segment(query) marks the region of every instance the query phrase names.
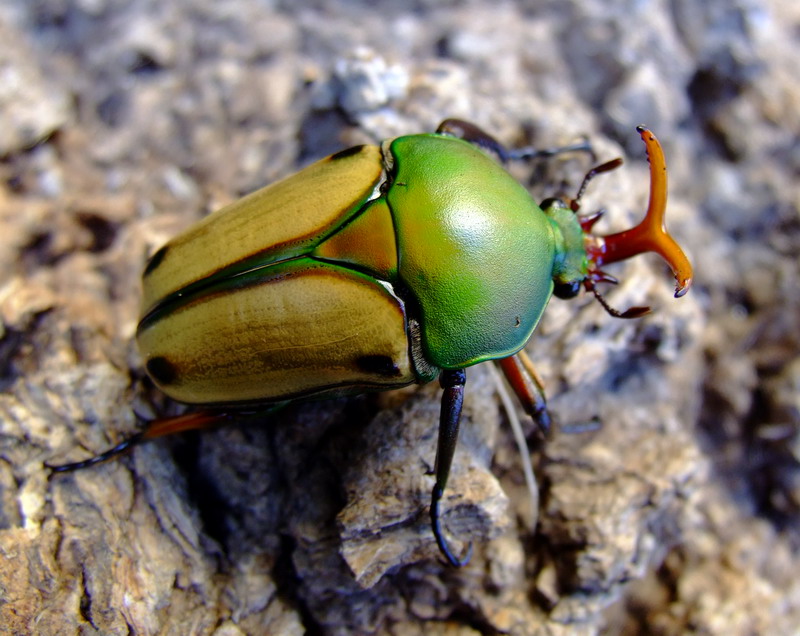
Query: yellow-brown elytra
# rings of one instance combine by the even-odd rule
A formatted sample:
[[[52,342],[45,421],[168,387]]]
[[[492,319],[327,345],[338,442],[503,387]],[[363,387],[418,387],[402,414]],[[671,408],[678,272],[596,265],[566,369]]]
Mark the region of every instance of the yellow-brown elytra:
[[[155,252],[145,270],[143,311],[136,338],[149,375],[162,391],[176,400],[204,408],[182,416],[151,421],[139,435],[90,460],[50,467],[60,473],[106,460],[143,440],[221,423],[241,409],[296,400],[392,389],[438,378],[443,388],[434,484],[430,506],[433,533],[443,555],[456,567],[470,558],[455,556],[440,526],[439,503],[445,489],[456,444],[465,382],[465,367],[496,359],[525,408],[545,432],[549,426],[543,388],[524,349],[552,294],[565,299],[577,295],[582,287],[593,293],[614,317],[641,317],[649,308],[611,309],[595,288],[599,282],[615,282],[599,267],[645,252],[658,252],[675,272],[677,298],[688,291],[693,273],[689,261],[664,227],[667,183],[665,159],[655,135],[639,126],[650,160],[650,201],[644,221],[630,230],[601,238],[590,233],[599,215],[578,216],[579,199],[589,179],[622,163],[613,159],[589,172],[573,202],[550,198],[539,206],[500,163],[589,149],[585,143],[553,150],[507,149],[475,125],[452,119],[442,122],[436,133],[402,136],[375,146],[359,146],[334,154],[277,183],[257,191],[212,214]]]

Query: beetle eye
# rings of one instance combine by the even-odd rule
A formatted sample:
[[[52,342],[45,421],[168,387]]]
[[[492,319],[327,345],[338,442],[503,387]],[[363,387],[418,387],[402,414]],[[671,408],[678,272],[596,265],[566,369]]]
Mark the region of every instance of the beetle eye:
[[[553,294],[560,299],[567,299],[574,298],[579,293],[581,284],[580,281],[572,281],[570,282],[556,283],[554,287]]]
[[[555,197],[545,198],[541,203],[539,207],[543,210],[548,210],[549,208],[558,207],[564,208],[568,207],[566,203],[562,199]]]

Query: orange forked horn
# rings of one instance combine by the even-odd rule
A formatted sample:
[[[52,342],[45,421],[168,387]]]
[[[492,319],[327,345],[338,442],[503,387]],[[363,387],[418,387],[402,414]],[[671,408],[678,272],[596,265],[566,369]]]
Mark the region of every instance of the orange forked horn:
[[[667,232],[664,220],[667,196],[667,173],[665,160],[661,145],[653,133],[643,126],[638,126],[637,129],[646,145],[650,168],[650,197],[646,216],[638,225],[628,230],[603,237],[597,237],[595,244],[589,247],[589,256],[597,268],[604,264],[620,261],[645,252],[655,252],[662,256],[674,273],[676,280],[675,297],[681,297],[688,291],[692,281],[693,272],[691,264],[679,245]]]

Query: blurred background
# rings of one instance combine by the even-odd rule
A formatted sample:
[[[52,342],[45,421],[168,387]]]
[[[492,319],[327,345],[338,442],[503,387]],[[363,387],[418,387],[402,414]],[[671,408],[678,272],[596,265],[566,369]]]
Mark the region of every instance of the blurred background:
[[[800,632],[800,436],[800,267],[800,79],[797,62],[800,4],[790,0],[466,1],[303,1],[5,0],[0,7],[0,491],[0,623],[8,633],[361,634],[792,634]],[[638,321],[613,320],[591,297],[552,302],[527,348],[545,381],[557,432],[547,444],[536,444],[533,424],[520,412],[532,449],[540,496],[531,501],[493,374],[483,364],[469,370],[462,436],[444,509],[452,536],[475,541],[473,563],[457,572],[441,563],[426,520],[440,396],[436,383],[392,393],[297,405],[253,423],[151,443],[112,463],[50,480],[42,462],[76,461],[103,450],[140,429],[133,410],[145,417],[183,412],[151,387],[134,344],[145,260],[164,242],[214,209],[349,145],[433,130],[446,116],[472,120],[508,145],[550,147],[589,138],[599,162],[624,155],[625,166],[592,182],[582,210],[607,209],[599,233],[626,229],[642,217],[648,194],[647,162],[635,125],[646,124],[661,138],[670,170],[668,225],[694,263],[696,284],[685,298],[673,300],[671,275],[655,256],[613,266],[621,284],[606,291],[612,306],[652,305],[654,313]],[[591,161],[583,154],[509,167],[537,198],[574,193]]]

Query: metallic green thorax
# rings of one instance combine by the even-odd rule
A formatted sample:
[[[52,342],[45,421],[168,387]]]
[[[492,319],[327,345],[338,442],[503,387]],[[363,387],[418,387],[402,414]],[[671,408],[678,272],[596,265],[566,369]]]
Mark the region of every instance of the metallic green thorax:
[[[522,348],[535,328],[553,290],[552,270],[556,254],[555,226],[551,224],[527,191],[494,160],[469,142],[437,135],[415,135],[397,138],[389,144],[392,183],[386,195],[394,220],[397,237],[400,280],[418,302],[423,350],[428,361],[439,368],[460,368],[486,360],[507,357]]]

